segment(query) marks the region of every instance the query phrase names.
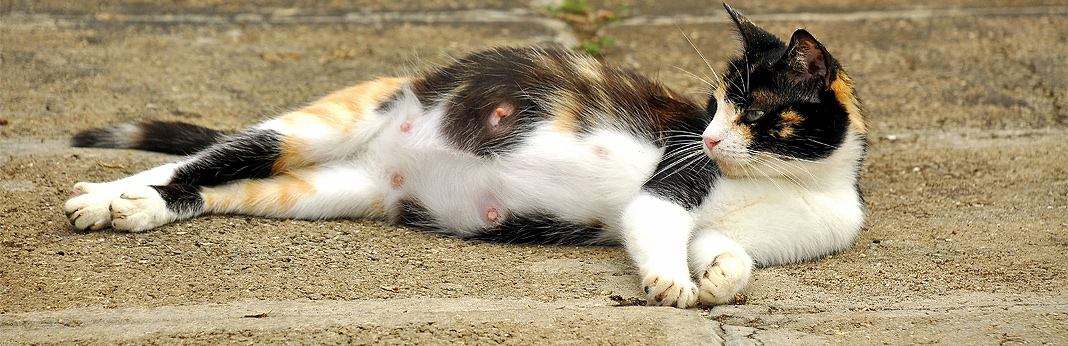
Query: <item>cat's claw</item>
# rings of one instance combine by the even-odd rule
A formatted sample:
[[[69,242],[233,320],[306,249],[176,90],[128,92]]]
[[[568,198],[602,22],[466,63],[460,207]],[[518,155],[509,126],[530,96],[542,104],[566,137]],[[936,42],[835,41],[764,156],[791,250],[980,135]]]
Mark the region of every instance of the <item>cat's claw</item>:
[[[153,187],[143,186],[130,189],[121,194],[119,198],[113,200],[110,205],[110,214],[112,226],[116,229],[132,232],[139,232],[148,230],[177,220],[178,215],[167,208],[166,203],[160,195]]]
[[[748,283],[751,275],[751,268],[747,260],[737,254],[728,252],[717,256],[713,262],[708,265],[700,277],[700,288],[699,299],[702,304],[710,306],[726,304],[732,302],[737,294],[741,292]]]
[[[673,306],[679,308],[687,308],[696,305],[698,292],[698,287],[690,280],[688,276],[678,277],[673,277],[654,273],[645,276],[643,282],[643,286],[648,298],[648,302],[652,304],[666,306]]]

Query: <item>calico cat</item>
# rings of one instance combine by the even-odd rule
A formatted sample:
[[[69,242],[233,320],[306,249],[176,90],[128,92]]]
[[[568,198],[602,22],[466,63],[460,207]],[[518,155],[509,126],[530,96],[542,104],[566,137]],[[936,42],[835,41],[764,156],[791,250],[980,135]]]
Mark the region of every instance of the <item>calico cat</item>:
[[[523,243],[623,245],[638,267],[650,303],[680,307],[729,303],[747,285],[753,268],[808,260],[848,248],[866,219],[857,181],[866,146],[865,124],[849,77],[827,50],[805,30],[797,30],[786,44],[726,6],[744,43],[744,54],[732,60],[704,107],[644,77],[568,51],[548,48],[501,48],[474,54],[421,77],[379,79],[336,92],[304,108],[233,134],[182,123],[151,122],[88,130],[74,136],[73,146],[145,149],[192,156],[108,183],[78,183],[64,209],[78,230],[115,229],[138,232],[208,213],[306,219],[367,218],[411,225],[461,238]]]

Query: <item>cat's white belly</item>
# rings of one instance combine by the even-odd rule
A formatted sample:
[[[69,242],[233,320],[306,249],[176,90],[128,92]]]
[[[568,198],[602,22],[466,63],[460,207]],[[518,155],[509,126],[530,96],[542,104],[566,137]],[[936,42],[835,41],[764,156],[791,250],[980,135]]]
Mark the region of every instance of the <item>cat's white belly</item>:
[[[440,133],[441,109],[434,109],[413,120],[398,119],[392,121],[373,143],[367,155],[359,159],[370,175],[390,187],[382,198],[388,208],[397,208],[400,201],[415,201],[434,217],[436,223],[459,235],[467,235],[505,221],[513,215],[550,215],[564,220],[582,223],[614,222],[625,205],[636,196],[659,162],[662,151],[654,145],[640,141],[632,135],[610,130],[599,130],[586,134],[563,133],[546,124],[532,131],[520,146],[513,151],[494,157],[481,157],[451,146]]]
[[[528,213],[546,211],[565,220],[584,222],[614,222],[622,210],[640,191],[642,186],[655,168],[662,154],[661,150],[650,143],[643,143],[632,136],[607,130],[601,130],[578,137],[572,134],[561,134],[546,127],[536,131],[529,141],[530,145],[504,157],[495,164],[502,175],[503,198],[517,213]]]

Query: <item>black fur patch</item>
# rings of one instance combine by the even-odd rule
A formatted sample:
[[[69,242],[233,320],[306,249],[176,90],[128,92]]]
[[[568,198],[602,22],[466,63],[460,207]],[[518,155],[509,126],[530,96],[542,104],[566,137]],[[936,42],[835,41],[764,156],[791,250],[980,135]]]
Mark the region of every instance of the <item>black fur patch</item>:
[[[178,168],[170,184],[176,184],[206,186],[213,186],[240,179],[248,179],[265,178],[273,175],[273,165],[280,156],[281,151],[280,142],[281,134],[272,130],[249,129],[228,138],[224,141],[205,150],[193,157],[192,161]]]
[[[613,241],[602,235],[605,231],[598,225],[587,225],[564,221],[549,215],[536,214],[538,215],[511,215],[496,227],[481,232],[465,239],[494,242],[520,244],[565,245],[616,245]]]
[[[554,78],[534,60],[539,52],[548,56],[560,58],[560,52],[553,50],[542,51],[504,48],[473,54],[456,63],[435,72],[412,84],[417,96],[424,105],[435,104],[442,100],[447,105],[442,127],[443,134],[456,147],[483,156],[509,151],[521,143],[533,125],[549,116],[536,100],[547,97],[547,89]],[[509,107],[514,111],[494,126],[489,121],[499,106]]]
[[[753,125],[754,139],[750,149],[776,154],[782,157],[806,160],[816,160],[824,158],[834,153],[840,146],[845,138],[849,124],[848,113],[837,101],[832,91],[821,92],[821,103],[798,103],[789,108],[802,115],[803,121],[799,126],[795,126],[792,134],[784,138],[779,138],[774,135],[777,117],[773,116],[764,116],[770,120]]]
[[[492,242],[522,244],[565,245],[616,245],[609,237],[602,236],[603,231],[599,225],[586,225],[563,221],[548,214],[537,214],[533,215],[508,215],[498,226],[480,231],[463,239]],[[418,228],[423,231],[456,237],[456,232],[442,226],[435,218],[429,210],[416,200],[405,200],[399,202],[397,210],[391,221],[397,224]]]
[[[141,142],[135,149],[180,155],[192,154],[207,148],[225,138],[226,132],[181,122],[152,121],[140,123],[142,134]]]
[[[404,95],[403,90],[398,90],[385,99],[376,107],[375,112],[379,114],[385,113],[393,108],[396,104]]]
[[[698,207],[711,190],[720,173],[717,165],[702,152],[701,145],[701,134],[711,118],[704,112],[701,116],[693,116],[680,126],[674,127],[678,130],[664,134],[665,142],[665,153],[658,165],[654,174],[643,187],[647,191],[661,197],[679,204],[688,209]]]
[[[391,221],[396,224],[419,228],[431,231],[439,227],[430,212],[422,204],[415,200],[408,199],[398,202],[398,206],[395,211],[396,215],[392,215]]]
[[[188,215],[198,213],[204,208],[204,201],[200,194],[201,190],[199,186],[175,184],[161,186],[152,186],[160,195],[165,202],[168,209],[180,215]]]
[[[79,132],[72,137],[70,145],[74,147],[118,148],[130,148],[140,141],[141,134],[139,130],[133,133],[129,133],[122,129],[121,125],[91,129]]]

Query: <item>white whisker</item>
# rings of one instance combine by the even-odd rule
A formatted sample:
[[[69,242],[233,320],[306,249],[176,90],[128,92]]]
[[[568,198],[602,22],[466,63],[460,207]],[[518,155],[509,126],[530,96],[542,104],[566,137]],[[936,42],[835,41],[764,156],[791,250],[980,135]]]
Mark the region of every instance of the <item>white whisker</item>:
[[[703,53],[680,27],[679,27],[677,23],[675,25],[676,27],[691,46],[698,54],[705,64],[713,74],[718,84],[721,80],[717,73]]]
[[[714,91],[716,89],[716,85],[715,85],[701,77],[680,67],[673,65],[671,66],[689,75],[707,85]]]

